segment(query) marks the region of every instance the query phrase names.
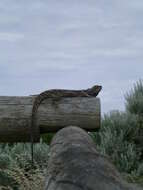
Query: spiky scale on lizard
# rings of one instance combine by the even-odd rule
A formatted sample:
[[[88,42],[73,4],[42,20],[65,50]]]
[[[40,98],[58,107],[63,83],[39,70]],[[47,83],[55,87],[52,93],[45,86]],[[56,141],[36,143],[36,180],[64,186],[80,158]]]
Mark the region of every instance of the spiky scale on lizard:
[[[63,97],[65,98],[66,97],[96,97],[103,87],[96,85],[91,88],[84,90],[74,90],[58,89],[54,89],[45,91],[41,93],[35,98],[32,109],[31,124],[31,148],[32,164],[33,166],[33,151],[34,135],[34,128],[38,127],[37,126],[36,117],[37,111],[40,105],[44,100],[48,98],[57,99],[57,98],[59,99]]]

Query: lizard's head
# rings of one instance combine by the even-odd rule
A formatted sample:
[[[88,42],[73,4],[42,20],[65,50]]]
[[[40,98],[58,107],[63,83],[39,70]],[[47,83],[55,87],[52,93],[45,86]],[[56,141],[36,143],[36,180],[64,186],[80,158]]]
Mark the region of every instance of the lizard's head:
[[[97,96],[100,91],[101,91],[102,87],[103,86],[95,85],[93,87],[88,89],[88,94],[92,96]]]

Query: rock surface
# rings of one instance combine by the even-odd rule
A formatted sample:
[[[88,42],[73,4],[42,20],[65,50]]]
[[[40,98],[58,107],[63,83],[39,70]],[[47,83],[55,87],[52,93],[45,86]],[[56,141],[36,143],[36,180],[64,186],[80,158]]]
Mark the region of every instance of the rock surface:
[[[141,190],[142,188],[133,187],[124,182],[121,177],[119,173],[109,160],[109,159],[101,155],[97,152],[95,144],[90,136],[83,130],[77,127],[70,126],[63,129],[58,132],[53,139],[51,144],[48,171],[46,181],[45,190]]]

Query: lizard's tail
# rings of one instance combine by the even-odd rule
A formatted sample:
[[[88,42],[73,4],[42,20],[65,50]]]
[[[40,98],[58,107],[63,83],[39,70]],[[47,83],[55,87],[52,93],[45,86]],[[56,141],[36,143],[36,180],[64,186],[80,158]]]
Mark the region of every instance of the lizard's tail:
[[[36,99],[35,98],[34,103],[32,108],[31,123],[30,134],[31,148],[31,162],[33,167],[34,163],[34,131],[36,130],[34,130],[37,124],[37,120],[36,122],[37,118],[36,116],[38,108],[40,104],[39,99],[37,96]]]
[[[30,134],[31,146],[31,161],[33,167],[34,164],[34,134],[37,123],[37,112],[38,108],[43,100],[44,98],[44,93],[39,94],[36,98],[35,98],[32,109],[31,122]]]

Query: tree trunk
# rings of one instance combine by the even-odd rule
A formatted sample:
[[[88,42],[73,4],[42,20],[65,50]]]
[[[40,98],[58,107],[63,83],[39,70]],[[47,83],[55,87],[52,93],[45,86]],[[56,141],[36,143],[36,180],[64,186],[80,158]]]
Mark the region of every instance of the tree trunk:
[[[37,122],[40,129],[40,133],[56,132],[58,130],[66,126],[71,125],[75,125],[81,127],[90,131],[94,131],[100,128],[100,102],[99,98],[91,97],[76,97],[74,98],[62,98],[61,100],[55,101],[49,99],[43,102],[39,108],[37,116],[38,120]],[[34,96],[22,97],[16,97],[0,96],[0,142],[26,142],[30,141],[30,127],[31,115],[32,105],[34,100]]]

